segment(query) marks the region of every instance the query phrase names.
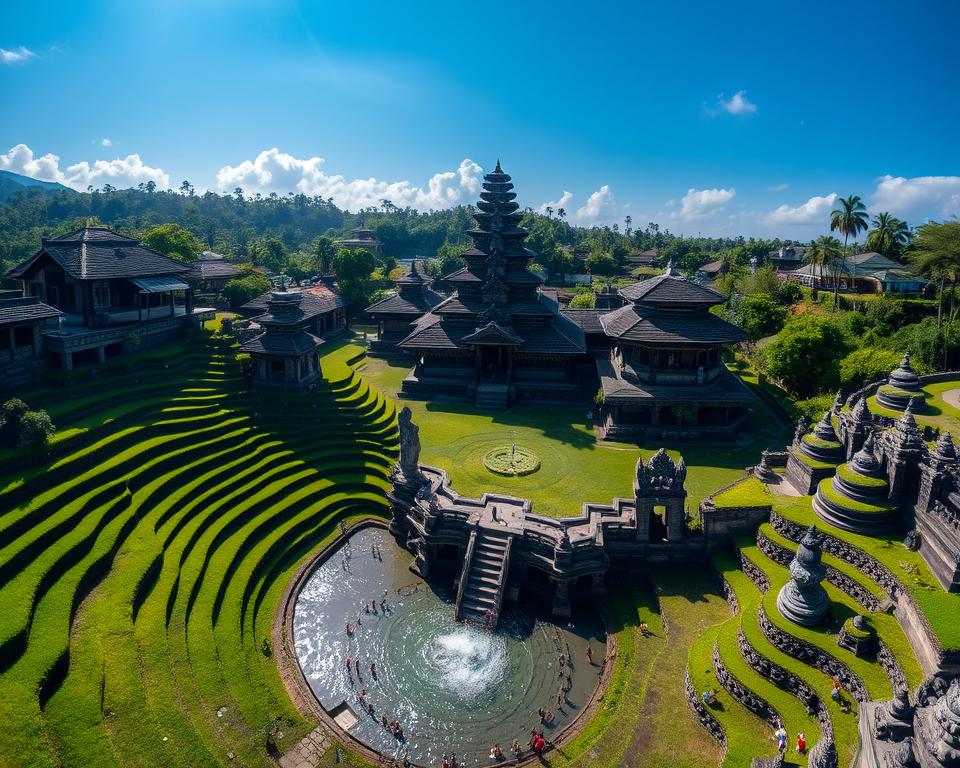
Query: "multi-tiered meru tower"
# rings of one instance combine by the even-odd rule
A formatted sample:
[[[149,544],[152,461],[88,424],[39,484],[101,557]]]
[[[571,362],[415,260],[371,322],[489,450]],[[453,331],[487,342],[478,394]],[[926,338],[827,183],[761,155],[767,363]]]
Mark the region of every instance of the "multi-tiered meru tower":
[[[468,265],[443,279],[455,290],[452,296],[421,317],[398,347],[413,353],[415,365],[403,383],[403,392],[413,397],[450,397],[471,399],[480,407],[503,408],[514,402],[575,400],[581,395],[576,357],[585,353],[584,330],[560,314],[557,302],[539,289],[543,280],[528,268],[535,254],[523,245],[528,232],[519,226],[522,217],[510,176],[503,172],[498,161],[495,170],[484,177],[483,187],[474,217],[477,225],[468,233],[474,243],[462,255]]]

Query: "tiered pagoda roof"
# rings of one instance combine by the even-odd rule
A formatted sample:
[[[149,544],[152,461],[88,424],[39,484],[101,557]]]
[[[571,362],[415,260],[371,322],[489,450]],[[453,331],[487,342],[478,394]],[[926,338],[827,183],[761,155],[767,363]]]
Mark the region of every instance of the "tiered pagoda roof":
[[[375,317],[390,315],[410,316],[411,320],[429,312],[444,300],[443,295],[432,289],[432,279],[419,270],[417,262],[413,261],[409,272],[396,281],[396,292],[380,299],[369,306],[365,312]]]
[[[523,245],[528,232],[520,226],[522,216],[510,176],[503,171],[498,160],[495,170],[485,175],[479,200],[473,214],[476,224],[468,233],[473,244],[461,254],[467,265],[443,279],[456,289],[453,295],[435,306],[418,320],[411,334],[397,345],[402,349],[415,350],[431,349],[446,350],[463,349],[482,343],[480,339],[493,339],[489,329],[481,335],[480,330],[492,322],[500,330],[504,345],[516,346],[521,352],[563,355],[576,355],[585,352],[584,332],[576,324],[561,316],[557,303],[540,293],[541,278],[529,270],[529,263],[535,254]]]

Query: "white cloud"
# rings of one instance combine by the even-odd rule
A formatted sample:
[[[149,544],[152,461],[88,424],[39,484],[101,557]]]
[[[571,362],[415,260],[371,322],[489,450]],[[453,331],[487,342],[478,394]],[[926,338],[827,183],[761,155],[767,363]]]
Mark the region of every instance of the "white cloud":
[[[538,212],[545,214],[548,207],[556,211],[561,208],[566,209],[568,208],[573,198],[573,196],[571,192],[564,190],[557,201],[549,201],[542,204],[537,208]]]
[[[54,181],[79,190],[84,190],[89,186],[99,187],[107,183],[118,188],[132,187],[142,182],[154,181],[160,188],[168,188],[169,176],[163,170],[145,165],[138,154],[112,160],[98,160],[91,163],[84,161],[68,166],[65,170],[61,170],[59,156],[50,153],[36,158],[31,148],[24,144],[18,144],[4,154],[0,154],[0,168],[41,180]]]
[[[108,147],[112,146],[112,140],[108,138],[103,138],[100,143],[102,147]]]
[[[681,201],[681,209],[679,213],[670,214],[672,218],[678,218],[683,221],[690,222],[709,218],[723,210],[725,204],[735,197],[736,193],[734,188],[727,189],[721,188],[698,190],[691,187]]]
[[[765,220],[770,225],[815,224],[827,225],[830,212],[838,196],[835,192],[822,196],[813,196],[804,203],[795,207],[791,207],[785,204],[781,205],[766,215]]]
[[[718,95],[715,105],[711,107],[706,107],[706,111],[709,115],[714,116],[724,113],[739,116],[756,113],[758,107],[747,99],[745,90],[738,90],[730,99],[725,99],[723,93]]]
[[[254,160],[246,160],[235,166],[224,166],[217,174],[218,187],[223,191],[230,191],[239,186],[247,192],[284,193],[291,191],[333,199],[338,206],[347,210],[356,210],[370,206],[379,206],[381,200],[387,199],[400,208],[409,207],[422,211],[448,208],[474,199],[480,191],[483,169],[471,159],[464,159],[456,170],[436,173],[428,181],[426,188],[418,187],[407,181],[386,182],[374,178],[364,179],[347,179],[341,175],[328,175],[323,168],[325,160],[319,157],[300,159],[274,148],[259,153]]]
[[[34,52],[23,46],[11,50],[0,48],[0,61],[4,64],[17,64],[24,63],[28,60],[36,56]]]
[[[773,185],[767,187],[767,191],[772,192],[781,192],[786,190],[790,187],[788,183],[781,183]]]
[[[585,205],[576,210],[576,219],[585,224],[599,224],[614,218],[615,214],[614,196],[609,185],[603,185],[588,197]]]
[[[879,179],[877,187],[872,196],[871,211],[888,211],[898,216],[915,221],[930,218],[944,218],[960,214],[960,176],[928,176],[911,178],[897,177],[886,175]]]

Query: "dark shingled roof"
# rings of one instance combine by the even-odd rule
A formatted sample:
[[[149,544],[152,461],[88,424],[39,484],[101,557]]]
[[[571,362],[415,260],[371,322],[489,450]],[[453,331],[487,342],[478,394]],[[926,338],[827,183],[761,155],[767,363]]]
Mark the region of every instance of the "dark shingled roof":
[[[748,337],[741,329],[708,312],[683,314],[650,312],[644,312],[641,308],[631,304],[601,316],[600,321],[607,335],[629,341],[656,344],[717,344],[736,343],[744,340]]]
[[[209,251],[204,251],[199,260],[192,264],[189,277],[202,280],[217,279],[229,279],[238,276],[242,273],[240,269],[225,260],[223,256]]]
[[[518,351],[532,353],[577,355],[585,351],[582,332],[578,327],[559,316],[553,324],[531,321],[516,323],[512,329],[523,339]],[[476,321],[455,321],[445,318],[441,324],[439,316],[428,314],[416,322],[412,333],[396,346],[400,348],[413,350],[424,349],[461,349],[469,342],[465,339],[477,331]]]
[[[34,296],[0,299],[0,326],[31,321],[40,321],[57,317],[64,314],[55,308],[41,302],[39,298]]]
[[[300,295],[300,300],[296,305],[300,311],[299,319],[305,321],[346,305],[345,300],[340,295],[323,293],[319,294],[308,290],[301,290]],[[249,317],[259,313],[264,313],[268,310],[267,303],[271,299],[272,291],[260,296],[243,305],[239,310]],[[269,322],[271,318],[267,314],[261,316]],[[256,319],[260,320],[259,315]]]
[[[85,228],[54,238],[42,240],[42,247],[37,253],[8,272],[8,278],[21,279],[39,259],[47,255],[72,277],[81,280],[92,280],[178,274],[186,274],[191,266],[139,245],[136,240],[102,228]]]
[[[631,301],[640,301],[652,303],[677,304],[719,304],[726,300],[721,294],[711,288],[698,284],[678,275],[664,274],[621,288],[620,295]]]
[[[432,290],[427,290],[421,293],[411,293],[406,296],[396,293],[386,296],[367,307],[366,312],[374,316],[379,315],[397,314],[404,315],[421,315],[428,312],[445,299],[441,294]]]
[[[490,321],[472,333],[462,337],[461,342],[465,344],[478,345],[520,345],[525,340],[519,336],[510,325],[501,325],[494,321]]]
[[[702,385],[693,386],[671,385],[655,385],[642,381],[630,367],[626,366],[618,373],[607,356],[597,356],[596,364],[604,396],[605,402],[616,403],[656,400],[663,403],[694,402],[704,405],[717,404],[748,404],[754,401],[753,395],[740,380],[723,367],[717,379]]]
[[[324,343],[322,339],[301,329],[293,333],[269,330],[240,345],[239,350],[245,353],[256,353],[291,356],[300,355],[315,350]]]
[[[592,308],[565,308],[561,310],[562,315],[580,327],[586,334],[604,334],[604,330],[600,320],[600,316],[609,311]]]

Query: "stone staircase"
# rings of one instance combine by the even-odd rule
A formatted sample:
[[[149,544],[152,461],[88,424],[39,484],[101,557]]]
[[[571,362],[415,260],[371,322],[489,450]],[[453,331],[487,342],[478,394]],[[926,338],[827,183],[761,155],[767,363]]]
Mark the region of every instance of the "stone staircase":
[[[512,537],[509,533],[478,527],[471,535],[461,575],[456,607],[456,620],[489,625],[491,629],[495,627],[499,617],[509,564]],[[487,611],[493,615],[488,623]]]
[[[477,386],[475,400],[475,404],[477,408],[496,410],[503,410],[508,407],[509,397],[509,388],[506,384],[485,383]]]

